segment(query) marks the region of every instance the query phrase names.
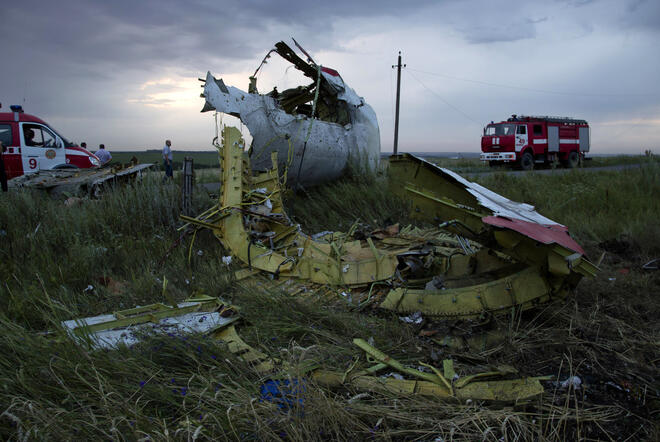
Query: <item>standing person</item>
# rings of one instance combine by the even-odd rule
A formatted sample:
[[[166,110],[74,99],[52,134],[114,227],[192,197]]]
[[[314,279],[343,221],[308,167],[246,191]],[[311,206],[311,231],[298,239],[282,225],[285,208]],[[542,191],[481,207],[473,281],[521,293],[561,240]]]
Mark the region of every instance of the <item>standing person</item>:
[[[80,147],[86,150],[87,150],[87,146],[86,142],[81,142]]]
[[[110,153],[106,150],[104,144],[100,144],[99,149],[95,154],[99,160],[100,162],[100,166],[102,167],[109,163],[112,159],[112,157]]]
[[[173,179],[173,173],[172,166],[173,156],[171,148],[171,141],[166,139],[162,152],[165,170],[165,176],[163,180],[164,182],[167,177]]]

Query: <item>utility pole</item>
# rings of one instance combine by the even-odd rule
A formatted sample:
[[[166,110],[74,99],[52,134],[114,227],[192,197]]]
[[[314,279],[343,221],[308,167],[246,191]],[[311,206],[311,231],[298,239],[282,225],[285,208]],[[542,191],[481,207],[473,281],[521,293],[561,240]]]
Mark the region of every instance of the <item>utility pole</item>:
[[[401,70],[402,66],[406,68],[406,64],[402,65],[401,51],[399,51],[398,56],[398,64],[391,67],[393,68],[397,67],[397,90],[396,99],[395,122],[394,139],[393,150],[393,154],[396,155],[398,150],[398,134],[399,118],[400,96]]]

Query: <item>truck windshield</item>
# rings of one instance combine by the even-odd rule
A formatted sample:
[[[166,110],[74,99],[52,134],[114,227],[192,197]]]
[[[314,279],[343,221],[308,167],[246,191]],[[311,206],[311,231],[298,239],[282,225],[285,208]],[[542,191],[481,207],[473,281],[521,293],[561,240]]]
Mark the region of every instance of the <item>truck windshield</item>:
[[[52,130],[59,136],[64,144],[65,149],[66,148],[71,147],[75,147],[76,145],[62,136],[58,132],[51,128],[50,129]]]
[[[511,135],[515,133],[515,125],[511,124],[496,124],[494,125],[488,125],[485,131],[485,135],[497,135],[501,136],[506,135]]]

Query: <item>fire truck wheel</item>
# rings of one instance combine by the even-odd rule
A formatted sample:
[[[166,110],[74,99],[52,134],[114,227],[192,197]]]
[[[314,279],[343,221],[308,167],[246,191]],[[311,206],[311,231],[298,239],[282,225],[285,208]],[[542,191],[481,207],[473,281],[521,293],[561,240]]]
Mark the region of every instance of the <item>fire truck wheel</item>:
[[[522,156],[520,160],[520,166],[522,170],[533,170],[534,166],[534,159],[531,153],[527,152],[525,152]]]
[[[571,151],[568,156],[567,161],[567,167],[571,168],[575,168],[578,166],[579,162],[579,156],[577,152],[575,151]]]

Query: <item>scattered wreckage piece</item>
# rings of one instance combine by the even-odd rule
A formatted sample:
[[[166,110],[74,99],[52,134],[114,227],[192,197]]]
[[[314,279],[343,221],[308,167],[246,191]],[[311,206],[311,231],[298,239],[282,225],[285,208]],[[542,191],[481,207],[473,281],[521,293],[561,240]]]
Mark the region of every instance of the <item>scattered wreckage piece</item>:
[[[414,394],[448,399],[496,401],[516,403],[531,399],[543,393],[544,389],[539,381],[550,379],[547,377],[537,377],[505,379],[512,374],[512,369],[481,373],[460,377],[455,373],[452,360],[443,360],[443,373],[435,367],[421,363],[431,371],[425,372],[404,365],[361,339],[354,339],[354,343],[378,364],[366,370],[350,373],[316,370],[311,375],[316,382],[329,387],[350,386],[359,390],[409,395]],[[388,366],[399,372],[418,379],[400,379],[393,377],[379,377],[372,375]]]
[[[239,357],[245,362],[251,365],[253,369],[260,373],[266,373],[274,370],[277,362],[264,353],[255,349],[244,342],[237,332],[234,323],[225,327],[220,328],[210,334],[211,336],[222,341],[227,344],[229,352]]]
[[[219,148],[222,178],[218,204],[196,218],[182,216],[189,224],[211,229],[227,250],[247,267],[247,272],[261,271],[269,273],[275,279],[291,279],[336,287],[357,286],[367,287],[382,281],[392,286],[381,307],[403,313],[419,311],[427,315],[457,319],[509,312],[512,307],[524,309],[564,297],[583,275],[591,275],[596,268],[580,255],[553,242],[548,249],[537,247],[537,241],[506,225],[495,227],[480,220],[493,214],[482,209],[476,210],[477,204],[464,195],[473,196],[465,190],[465,184],[450,176],[451,180],[432,174],[439,188],[454,198],[432,196],[433,200],[443,201],[439,208],[449,207],[449,216],[459,221],[442,224],[446,232],[435,231],[425,234],[374,235],[363,240],[353,240],[350,233],[325,232],[317,237],[305,235],[288,217],[283,208],[276,156],[272,155],[273,168],[253,176],[240,133],[236,128],[225,127],[222,132],[222,144]],[[456,234],[466,235],[470,240],[457,236],[449,241],[447,232],[452,228]],[[394,166],[395,173],[408,170]],[[501,238],[512,238],[512,246]],[[491,198],[505,199],[491,192]],[[515,210],[514,202],[508,205]],[[541,249],[535,253],[530,248]]]
[[[544,266],[550,274],[565,277],[576,283],[583,276],[593,276],[598,269],[585,258],[583,249],[569,234],[566,227],[539,214],[531,205],[512,201],[462,177],[457,174],[411,154],[401,154],[390,157],[388,170],[390,187],[393,192],[412,200],[412,217],[439,225],[448,230],[478,242],[483,245],[502,252],[527,265]]]
[[[9,187],[18,188],[26,187],[42,189],[54,194],[60,194],[64,193],[77,194],[83,193],[93,196],[99,196],[104,186],[120,182],[125,182],[133,178],[140,177],[143,171],[154,167],[154,164],[132,164],[127,166],[97,168],[91,169],[73,169],[41,170],[37,172],[16,177],[8,182]]]
[[[291,372],[301,373],[280,360],[272,358],[244,342],[236,330],[235,325],[240,318],[235,307],[225,304],[221,299],[205,296],[197,296],[178,304],[174,307],[163,304],[154,304],[99,316],[65,321],[61,324],[72,339],[79,344],[88,344],[97,349],[115,349],[123,345],[132,346],[146,337],[165,333],[179,335],[191,333],[202,333],[226,343],[228,351],[249,365],[257,372],[265,376],[273,373],[277,376],[290,376]],[[517,403],[534,397],[543,392],[543,388],[538,381],[544,377],[509,379],[501,379],[511,375],[510,371],[486,372],[461,378],[455,375],[452,360],[443,360],[444,376],[435,367],[429,366],[433,374],[407,367],[371,346],[365,340],[355,339],[354,343],[379,363],[373,366],[353,373],[320,369],[314,364],[305,369],[307,378],[327,388],[351,387],[359,390],[372,391],[400,395],[416,394],[444,399],[479,400]],[[373,375],[386,367],[390,367],[401,373],[418,379],[407,380],[402,378],[378,377]]]
[[[433,373],[423,372],[413,368],[407,367],[372,346],[362,339],[354,339],[354,343],[378,363],[364,370],[348,372],[310,368],[307,376],[315,382],[322,386],[335,389],[345,387],[350,387],[364,391],[372,391],[400,395],[411,395],[416,394],[443,399],[478,400],[516,403],[531,399],[543,393],[544,389],[540,381],[549,379],[548,377],[510,378],[516,371],[504,370],[480,373],[463,377],[456,376],[451,359],[443,361],[444,374],[434,367],[428,366]],[[236,332],[233,324],[216,336],[228,343],[231,352],[253,367],[256,371],[265,375],[279,368],[285,372],[292,371],[278,360],[270,359],[264,354],[245,343]],[[418,379],[407,379],[391,377],[379,377],[374,375],[388,366],[400,373]]]
[[[399,313],[411,313],[419,311],[438,318],[480,318],[486,313],[510,312],[512,305],[524,311],[555,299],[563,299],[568,293],[564,290],[553,290],[540,268],[527,267],[520,271],[496,280],[460,288],[448,289],[414,289],[403,287],[392,289],[380,305],[384,309],[393,310]]]
[[[475,318],[486,311],[506,310],[513,304],[525,309],[551,300],[564,298],[583,276],[594,276],[598,268],[587,260],[582,249],[570,236],[566,227],[540,215],[531,205],[511,201],[475,183],[469,182],[455,173],[410,154],[390,156],[388,171],[391,191],[412,200],[412,216],[433,223],[502,253],[530,267],[521,271],[496,280],[462,289],[446,290],[412,290],[404,287],[391,291],[380,307],[403,313],[418,311],[438,316],[454,317],[458,309],[464,317],[466,309],[471,309]]]
[[[284,211],[282,201],[276,160],[272,160],[275,167],[252,178],[240,132],[236,128],[227,127],[222,130],[223,144],[220,154],[222,183],[218,206],[197,218],[181,216],[184,220],[202,227],[210,228],[225,247],[251,269],[259,269],[283,278],[289,277],[306,279],[316,283],[338,285],[357,285],[390,278],[398,265],[397,254],[403,248],[395,246],[392,250],[378,250],[370,239],[365,247],[358,241],[349,241],[344,235],[336,241],[317,241],[301,232],[299,226],[292,223]]]
[[[360,376],[344,378],[344,374],[340,372],[326,371],[319,370],[313,373],[313,379],[321,385],[331,388],[336,388],[340,386],[350,386],[358,390],[369,392],[373,391],[401,395],[417,395],[448,399],[453,398],[463,400],[479,400],[517,403],[522,401],[531,399],[543,393],[544,389],[539,381],[546,378],[528,378],[508,380],[501,380],[474,382],[452,392],[443,386],[432,382],[414,379],[410,380],[391,378],[383,378],[372,376]]]
[[[247,126],[253,139],[249,154],[253,170],[265,171],[271,167],[271,152],[277,152],[281,169],[286,172],[288,185],[310,186],[339,178],[350,163],[373,170],[378,166],[380,151],[380,137],[376,115],[372,108],[345,83],[337,71],[316,64],[308,57],[309,63],[302,60],[285,42],[279,42],[271,52],[276,52],[312,80],[309,85],[279,92],[275,89],[267,94],[258,94],[256,84],[256,72],[250,79],[249,93],[225,84],[221,79],[215,79],[209,71],[205,80],[203,96],[206,101],[202,111],[217,110],[238,117]]]
[[[103,315],[65,321],[61,324],[70,336],[79,342],[87,342],[94,348],[116,348],[121,345],[131,346],[139,342],[142,337],[149,335],[172,333],[178,334],[195,332],[200,333],[210,333],[220,328],[228,326],[237,320],[236,308],[225,304],[220,299],[206,296],[198,296],[186,300],[174,306],[159,303],[147,305]]]

